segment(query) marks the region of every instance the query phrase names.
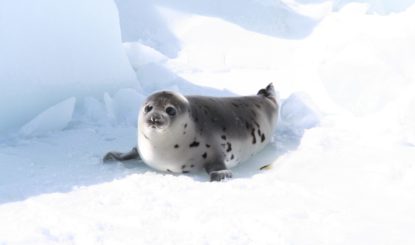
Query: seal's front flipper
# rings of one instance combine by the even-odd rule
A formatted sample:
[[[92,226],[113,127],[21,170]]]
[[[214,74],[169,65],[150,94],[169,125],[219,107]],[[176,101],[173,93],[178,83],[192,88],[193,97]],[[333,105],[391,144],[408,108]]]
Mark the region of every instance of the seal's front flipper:
[[[232,178],[232,172],[230,170],[226,169],[227,170],[211,171],[213,172],[209,173],[210,177],[210,181],[220,181],[225,180],[231,178]]]
[[[135,147],[130,150],[130,151],[126,153],[116,152],[109,152],[103,157],[103,161],[105,162],[112,161],[118,161],[137,160],[141,160],[141,158],[138,152],[137,147]]]
[[[219,162],[214,162],[208,163],[204,166],[206,170],[210,177],[210,181],[221,181],[227,179],[232,178],[232,172],[226,168],[225,164],[221,161],[217,161]]]

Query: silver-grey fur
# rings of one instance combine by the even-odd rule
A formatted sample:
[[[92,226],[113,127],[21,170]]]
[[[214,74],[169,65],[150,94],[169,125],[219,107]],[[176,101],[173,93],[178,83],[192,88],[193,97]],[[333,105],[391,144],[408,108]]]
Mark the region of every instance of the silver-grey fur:
[[[186,173],[200,169],[205,169],[210,176],[211,181],[218,181],[232,177],[230,168],[245,160],[262,149],[269,142],[276,126],[278,107],[273,86],[270,84],[253,96],[229,97],[185,96],[172,92],[158,92],[148,97],[140,111],[138,127],[138,152],[136,148],[127,153],[109,152],[103,160],[120,160],[141,159],[148,165],[158,170],[179,173]]]

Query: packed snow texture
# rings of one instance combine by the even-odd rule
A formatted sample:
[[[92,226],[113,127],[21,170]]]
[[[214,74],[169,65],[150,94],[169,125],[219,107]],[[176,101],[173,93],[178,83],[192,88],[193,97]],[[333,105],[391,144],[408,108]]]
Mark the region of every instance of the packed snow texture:
[[[30,1],[0,0],[0,86],[3,95],[0,101],[0,173],[0,244],[399,244],[414,244],[415,210],[415,57],[415,2],[411,0],[398,1],[378,0],[295,0],[189,1],[163,0],[151,1],[115,0],[120,19],[111,1]],[[205,173],[177,175],[158,172],[137,161],[103,164],[100,159],[109,150],[127,151],[136,145],[137,110],[147,95],[158,90],[172,90],[188,94],[223,96],[253,94],[272,81],[278,90],[280,109],[278,126],[272,142],[260,153],[233,169],[234,178],[223,183],[210,183]]]

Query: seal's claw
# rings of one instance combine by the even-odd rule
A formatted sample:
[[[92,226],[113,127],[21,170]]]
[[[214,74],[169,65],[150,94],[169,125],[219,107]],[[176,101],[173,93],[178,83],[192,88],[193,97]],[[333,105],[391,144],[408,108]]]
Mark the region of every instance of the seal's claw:
[[[210,181],[223,181],[227,179],[232,178],[232,172],[229,170],[221,170],[217,171],[213,171],[209,174],[210,176]]]

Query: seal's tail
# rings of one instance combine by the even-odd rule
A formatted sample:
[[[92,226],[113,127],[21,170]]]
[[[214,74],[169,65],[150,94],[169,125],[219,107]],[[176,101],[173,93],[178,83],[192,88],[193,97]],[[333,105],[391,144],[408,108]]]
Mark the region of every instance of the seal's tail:
[[[276,99],[276,93],[274,87],[272,83],[270,83],[267,87],[259,90],[257,94],[257,95],[261,95],[265,97],[269,98],[275,101]]]

